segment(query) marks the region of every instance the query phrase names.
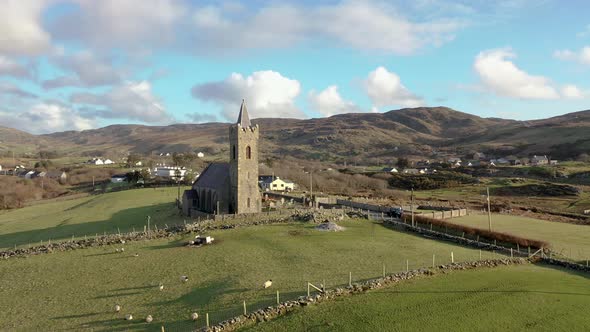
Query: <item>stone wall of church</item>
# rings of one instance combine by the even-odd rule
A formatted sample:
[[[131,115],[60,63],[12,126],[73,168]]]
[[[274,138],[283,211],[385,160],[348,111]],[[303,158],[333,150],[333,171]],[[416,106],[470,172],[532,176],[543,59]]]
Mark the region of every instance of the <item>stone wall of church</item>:
[[[229,130],[230,146],[230,171],[231,203],[228,212],[241,214],[246,213],[257,213],[261,211],[261,199],[258,184],[258,152],[259,130],[258,126],[246,127],[241,127],[238,123],[231,126]]]

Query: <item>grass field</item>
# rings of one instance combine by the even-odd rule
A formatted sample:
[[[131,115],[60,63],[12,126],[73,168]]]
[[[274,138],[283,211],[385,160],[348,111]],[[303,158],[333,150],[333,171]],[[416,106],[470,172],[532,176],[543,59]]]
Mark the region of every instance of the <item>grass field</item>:
[[[449,263],[452,250],[456,261],[474,260],[479,258],[479,251],[452,245],[394,231],[372,222],[364,220],[344,222],[347,231],[336,233],[317,232],[311,224],[260,226],[212,232],[217,241],[215,245],[199,248],[188,248],[183,246],[180,238],[172,240],[163,239],[125,244],[126,253],[114,253],[115,247],[94,248],[0,261],[0,329],[39,330],[158,330],[164,324],[166,331],[185,330],[195,326],[187,319],[191,312],[209,313],[212,322],[242,313],[242,301],[246,300],[248,308],[255,309],[275,302],[276,290],[280,290],[283,301],[305,294],[307,282],[321,283],[325,281],[327,288],[347,284],[350,271],[355,281],[381,276],[384,263],[388,273],[404,270],[408,259],[410,269],[432,265],[432,255],[436,254],[437,264]],[[126,312],[140,318],[150,314],[154,316],[154,322],[150,327],[141,321],[127,322],[121,319]],[[270,278],[274,281],[272,289],[262,290],[262,282]],[[122,314],[114,314],[111,309],[117,302],[124,308]],[[182,284],[178,278],[182,275],[190,276],[189,282]],[[161,281],[166,287],[161,293],[156,287]],[[491,258],[491,253],[484,252],[484,258]],[[197,324],[203,325],[205,321],[201,318]]]
[[[583,260],[590,259],[590,226],[554,222],[516,216],[504,215],[492,215],[493,230],[508,233],[528,238],[547,241],[552,245],[552,249],[576,260]],[[470,215],[464,217],[454,218],[445,220],[453,223],[472,226],[484,229],[488,229],[488,222],[487,215]]]
[[[42,241],[65,239],[73,237],[93,236],[97,233],[116,233],[118,228],[121,232],[130,231],[134,227],[138,230],[143,228],[147,220],[147,215],[151,216],[151,225],[157,224],[162,226],[166,223],[170,225],[176,223],[182,223],[182,218],[178,214],[174,204],[177,193],[177,188],[159,188],[155,189],[141,189],[124,191],[102,195],[97,195],[71,200],[37,205],[15,210],[0,211],[0,249],[20,245],[37,244]]]
[[[396,286],[313,306],[307,307],[277,320],[252,326],[244,331],[446,331],[590,331],[590,316],[585,314],[590,304],[590,281],[589,276],[541,266],[525,265],[498,268],[491,270],[473,270],[408,281]]]

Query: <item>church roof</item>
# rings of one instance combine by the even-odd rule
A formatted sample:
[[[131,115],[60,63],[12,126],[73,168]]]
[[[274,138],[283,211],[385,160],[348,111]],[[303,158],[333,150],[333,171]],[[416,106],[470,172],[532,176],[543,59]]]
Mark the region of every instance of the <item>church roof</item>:
[[[228,179],[230,175],[230,167],[229,163],[211,163],[202,173],[194,184],[192,188],[202,188],[219,189],[226,185]]]
[[[243,127],[250,127],[251,125],[248,112],[246,107],[245,100],[242,100],[242,102],[237,122],[237,124],[239,124]]]

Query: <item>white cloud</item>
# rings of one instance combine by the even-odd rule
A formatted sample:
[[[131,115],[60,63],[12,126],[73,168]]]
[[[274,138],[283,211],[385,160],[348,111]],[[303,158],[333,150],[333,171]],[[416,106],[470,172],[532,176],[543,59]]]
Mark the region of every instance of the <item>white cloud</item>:
[[[366,91],[373,104],[376,108],[385,106],[389,107],[393,106],[414,107],[422,106],[425,104],[423,100],[412,93],[401,83],[401,79],[396,73],[388,71],[385,67],[380,66],[370,73],[364,83]]]
[[[94,105],[104,108],[97,110],[91,115],[98,117],[109,118],[116,118],[136,120],[148,123],[163,124],[171,123],[174,119],[166,110],[159,100],[152,92],[150,83],[146,81],[140,82],[129,82],[115,87],[103,94],[97,94],[85,92],[72,94],[69,101],[75,104]]]
[[[48,1],[44,0],[33,1],[13,0],[4,0],[1,5],[0,16],[0,53],[16,55],[37,55],[49,49],[51,42],[50,35],[41,27],[41,13]]]
[[[84,130],[96,127],[96,123],[92,120],[82,117],[78,112],[58,103],[40,103],[33,106],[28,110],[23,112],[16,112],[0,111],[0,123],[7,126],[33,133],[48,133],[69,130]]]
[[[66,55],[62,50],[50,57],[51,62],[66,72],[67,75],[48,80],[42,81],[42,86],[47,89],[58,88],[67,86],[88,87],[92,87],[119,83],[121,79],[120,69],[113,67],[113,59],[103,57],[99,57],[88,51],[81,51],[71,55]]]
[[[91,0],[76,0],[80,4],[78,9],[57,17],[50,29],[57,39],[80,41],[101,47],[113,46],[125,48],[132,47],[149,50],[151,45],[160,45],[170,42],[174,36],[175,25],[183,15],[184,9],[180,1],[168,0],[153,0],[149,1],[139,0],[103,0],[99,1]]]
[[[554,56],[560,60],[571,61],[575,61],[580,63],[584,65],[590,65],[590,46],[586,46],[577,52],[569,50],[559,50],[554,52]]]
[[[267,117],[289,117],[300,118],[306,115],[295,106],[295,98],[301,93],[301,87],[298,81],[283,76],[277,72],[268,70],[266,71],[257,71],[246,77],[238,73],[233,73],[223,81],[211,82],[195,85],[192,89],[192,96],[201,100],[215,102],[221,104],[225,118],[229,120],[235,120],[242,99],[246,100],[249,113],[252,118]]]
[[[10,95],[15,96],[21,98],[37,98],[37,95],[34,94],[30,92],[24,90],[12,83],[7,81],[0,81],[0,96],[5,95]]]
[[[583,98],[585,97],[585,93],[575,85],[568,84],[568,85],[563,86],[561,90],[561,95],[565,98],[578,99]]]
[[[255,12],[242,13],[238,16],[221,6],[207,6],[196,9],[193,15],[193,23],[196,28],[193,35],[194,45],[198,46],[197,52],[217,52],[230,49],[245,49],[289,47],[302,42],[326,42],[366,51],[378,51],[397,54],[410,54],[427,45],[439,45],[454,38],[454,34],[463,24],[450,19],[440,19],[421,22],[413,22],[402,16],[396,8],[383,2],[371,1],[343,1],[338,3],[328,5],[310,6],[283,4],[271,4],[260,8]]]
[[[311,106],[311,108],[325,116],[331,116],[337,114],[359,112],[360,108],[352,102],[343,99],[339,93],[336,84],[328,87],[324,90],[318,93],[312,90],[308,95],[308,100]]]
[[[517,98],[530,99],[555,99],[559,98],[558,92],[551,84],[550,80],[542,76],[530,75],[516,66],[512,61],[508,60],[517,57],[510,49],[494,49],[481,52],[477,55],[474,64],[474,69],[486,89],[491,91],[498,95]]]
[[[0,55],[0,76],[11,76],[19,78],[31,78],[33,75],[33,68],[29,65],[24,65],[8,57]]]

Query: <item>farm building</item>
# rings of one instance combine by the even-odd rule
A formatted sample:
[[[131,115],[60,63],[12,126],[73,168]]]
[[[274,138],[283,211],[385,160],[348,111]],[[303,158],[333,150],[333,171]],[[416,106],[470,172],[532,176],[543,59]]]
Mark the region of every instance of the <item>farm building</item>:
[[[295,186],[293,182],[289,180],[284,180],[274,176],[260,176],[259,179],[259,184],[262,190],[269,191],[293,191]]]

